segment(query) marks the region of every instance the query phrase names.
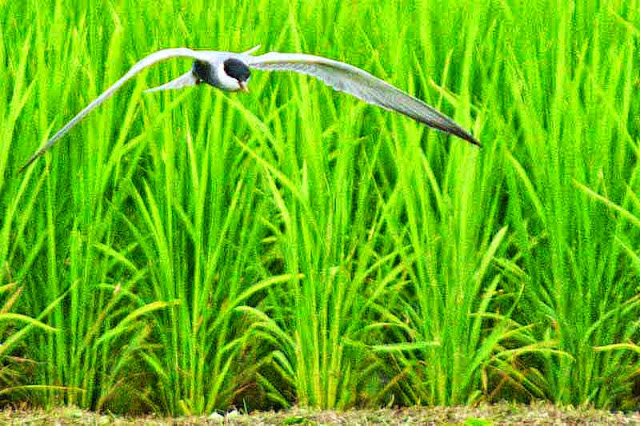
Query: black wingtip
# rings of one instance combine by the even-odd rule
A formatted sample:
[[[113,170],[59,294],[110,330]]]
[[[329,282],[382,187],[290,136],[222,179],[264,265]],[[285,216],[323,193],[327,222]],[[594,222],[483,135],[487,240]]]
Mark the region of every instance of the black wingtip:
[[[430,127],[438,130],[458,137],[482,149],[481,143],[473,136],[471,134],[448,117],[436,111],[429,107],[429,108],[436,117],[426,117],[415,115],[408,115],[417,121],[425,124]]]
[[[463,138],[463,139],[478,147],[478,148],[482,148],[482,146],[480,142],[476,139],[470,135],[467,136],[469,137]]]
[[[446,132],[454,135],[472,144],[477,146],[478,148],[482,148],[481,143],[468,132],[461,128],[457,126],[453,128],[442,129]]]
[[[37,154],[33,154],[29,159],[18,171],[17,174],[21,174],[41,155]]]

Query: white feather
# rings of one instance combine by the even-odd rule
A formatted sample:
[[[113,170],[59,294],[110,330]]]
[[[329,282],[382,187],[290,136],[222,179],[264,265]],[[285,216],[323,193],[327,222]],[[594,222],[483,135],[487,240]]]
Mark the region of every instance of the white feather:
[[[223,52],[201,51],[196,51],[186,48],[173,48],[157,51],[147,56],[135,64],[128,72],[82,110],[62,128],[39,149],[30,158],[20,170],[22,171],[54,145],[55,143],[88,114],[109,98],[126,82],[145,69],[159,62],[172,58],[179,57],[183,57],[206,61],[211,61],[218,57]]]
[[[198,84],[198,78],[194,75],[192,71],[190,71],[175,79],[171,81],[160,86],[148,89],[143,92],[150,93],[158,91],[179,89],[184,87],[193,86]]]
[[[292,71],[312,76],[319,79],[336,90],[350,94],[368,103],[404,114],[431,127],[456,135],[476,145],[481,145],[475,138],[451,119],[420,100],[357,67],[341,62],[313,55],[271,52],[258,56],[250,56],[245,59],[250,67],[263,70],[282,71]]]

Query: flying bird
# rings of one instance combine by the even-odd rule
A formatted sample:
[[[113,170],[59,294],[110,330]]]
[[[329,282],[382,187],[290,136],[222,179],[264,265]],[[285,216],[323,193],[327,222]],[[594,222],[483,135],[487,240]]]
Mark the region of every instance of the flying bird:
[[[89,113],[114,94],[123,84],[148,67],[165,60],[178,57],[194,59],[192,69],[176,79],[157,87],[147,90],[146,92],[175,89],[206,83],[220,89],[233,92],[240,91],[247,91],[252,69],[275,71],[293,71],[315,77],[334,89],[350,94],[370,104],[398,112],[438,130],[455,135],[475,145],[480,146],[478,140],[448,117],[422,101],[357,67],[341,62],[318,56],[296,53],[285,53],[271,52],[257,56],[251,55],[261,47],[259,45],[243,53],[216,51],[202,51],[185,48],[173,48],[157,51],[147,56],[135,64],[128,72],[88,105],[55,134],[50,140],[34,153],[20,171],[26,168],[49,149],[63,136]]]

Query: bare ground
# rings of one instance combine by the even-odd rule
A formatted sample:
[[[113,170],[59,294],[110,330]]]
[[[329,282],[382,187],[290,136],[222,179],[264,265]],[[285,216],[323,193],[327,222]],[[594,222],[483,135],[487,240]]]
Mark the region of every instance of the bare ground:
[[[567,407],[562,408],[542,403],[527,406],[518,404],[501,403],[493,405],[483,405],[476,407],[450,407],[414,408],[368,410],[351,410],[343,412],[295,409],[276,412],[257,412],[247,415],[234,411],[223,415],[215,414],[211,416],[170,418],[150,416],[133,418],[94,413],[74,408],[59,408],[47,411],[41,410],[24,410],[6,409],[0,412],[0,424],[55,424],[66,425],[79,424],[98,425],[105,424],[128,425],[202,425],[227,424],[232,425],[345,424],[381,424],[385,425],[408,424],[457,424],[474,425],[511,424],[640,424],[640,412],[616,413],[608,411]]]

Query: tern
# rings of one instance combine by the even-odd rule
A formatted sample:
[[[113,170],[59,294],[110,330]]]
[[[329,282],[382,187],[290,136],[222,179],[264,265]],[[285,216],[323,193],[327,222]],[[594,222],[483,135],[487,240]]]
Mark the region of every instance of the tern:
[[[189,71],[176,79],[157,87],[145,91],[150,92],[175,89],[206,83],[220,89],[233,92],[240,91],[248,91],[247,85],[251,76],[251,69],[275,71],[293,71],[317,78],[336,90],[350,94],[370,104],[400,113],[428,126],[444,132],[452,134],[475,145],[480,146],[479,141],[448,117],[422,101],[357,67],[331,59],[307,54],[270,52],[257,56],[252,54],[260,48],[259,45],[243,53],[216,51],[194,50],[188,48],[172,48],[160,50],[150,54],[135,64],[128,72],[82,110],[35,152],[20,170],[25,169],[48,150],[73,127],[87,115],[115,93],[125,83],[142,71],[160,62],[173,58],[193,58],[193,66]]]

